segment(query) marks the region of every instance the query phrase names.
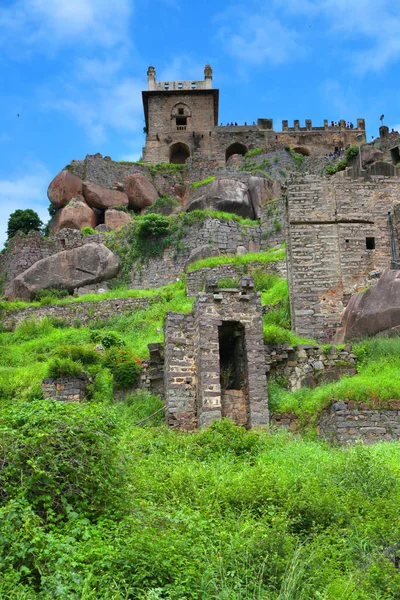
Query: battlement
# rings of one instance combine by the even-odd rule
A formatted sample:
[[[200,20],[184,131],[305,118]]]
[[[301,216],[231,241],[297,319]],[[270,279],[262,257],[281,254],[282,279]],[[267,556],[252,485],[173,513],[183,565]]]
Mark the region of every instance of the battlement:
[[[341,120],[336,124],[329,123],[327,119],[324,120],[324,126],[313,127],[311,119],[306,119],[304,128],[300,126],[300,120],[293,120],[293,127],[288,127],[289,120],[282,120],[282,132],[291,131],[301,131],[308,132],[313,131],[317,132],[326,131],[340,132],[345,130],[354,131],[365,133],[365,119],[359,118],[356,126],[348,125],[345,120]],[[264,120],[259,119],[260,122]]]
[[[212,89],[212,70],[211,66],[207,64],[204,70],[204,80],[173,81],[157,82],[156,79],[156,72],[153,66],[149,67],[147,72],[148,80],[148,91],[166,92],[175,91],[191,91]]]

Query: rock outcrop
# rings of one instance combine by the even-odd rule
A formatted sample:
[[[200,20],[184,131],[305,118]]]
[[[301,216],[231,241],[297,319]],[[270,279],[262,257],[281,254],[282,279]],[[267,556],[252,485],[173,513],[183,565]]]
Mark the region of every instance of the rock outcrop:
[[[383,153],[372,145],[368,144],[362,146],[361,151],[362,162],[363,166],[369,165],[377,161],[381,161],[384,155]]]
[[[205,210],[215,210],[233,213],[245,218],[255,219],[255,214],[248,190],[247,185],[234,179],[223,178],[217,179],[208,184],[200,186],[192,192],[187,210],[190,211],[198,209]]]
[[[338,335],[338,341],[355,339],[379,334],[382,335],[400,335],[400,271],[390,270],[384,272],[377,284],[369,288],[363,292],[352,296],[345,311],[343,319],[343,327],[341,331]]]
[[[129,213],[113,209],[110,209],[105,211],[105,225],[109,227],[109,228],[113,230],[118,228],[132,221],[132,218]]]
[[[158,197],[157,191],[150,181],[141,173],[134,173],[126,176],[124,181],[125,191],[129,200],[129,207],[135,209],[143,209],[153,204],[153,203]]]
[[[260,218],[261,214],[261,208],[264,203],[277,197],[280,195],[280,185],[278,181],[271,181],[265,178],[260,177],[250,176],[248,183],[248,188],[251,201],[256,218]]]
[[[85,181],[82,186],[83,194],[88,205],[94,208],[106,210],[117,206],[128,207],[128,198],[126,194],[120,191],[108,189],[89,181]]]
[[[53,219],[50,228],[52,234],[64,228],[76,229],[80,230],[84,227],[90,227],[94,228],[96,225],[96,214],[88,205],[82,196],[76,196],[67,205],[59,210]]]
[[[82,195],[82,181],[78,176],[74,175],[65,169],[63,170],[53,179],[48,188],[47,194],[50,201],[53,204],[58,208],[65,206],[74,197]]]
[[[71,292],[75,289],[83,286],[109,280],[116,276],[119,272],[120,262],[118,257],[102,244],[89,243],[80,247],[58,253],[38,261],[24,272],[14,279],[6,294],[10,300],[17,298],[28,301],[32,300],[36,292],[43,289],[55,288],[67,290]]]
[[[197,247],[192,250],[189,256],[188,264],[193,263],[199,260],[205,259],[211,257],[220,255],[220,251],[218,248],[212,247],[209,245],[203,245]]]

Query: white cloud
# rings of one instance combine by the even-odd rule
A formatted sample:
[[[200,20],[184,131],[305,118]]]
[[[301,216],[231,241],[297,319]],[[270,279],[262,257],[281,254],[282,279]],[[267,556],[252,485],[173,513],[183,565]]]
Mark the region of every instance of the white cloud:
[[[174,57],[169,61],[167,66],[158,74],[156,72],[156,77],[158,81],[177,81],[181,79],[184,80],[200,80],[204,78],[204,68],[206,63],[206,59],[203,64],[195,60],[187,54],[183,54]]]
[[[298,42],[299,37],[295,29],[284,24],[264,3],[254,2],[254,6],[248,5],[246,10],[238,6],[232,6],[215,17],[214,21],[222,23],[217,34],[224,44],[226,52],[242,63],[260,65],[267,61],[272,64],[278,65],[297,58],[304,52]]]
[[[95,44],[99,46],[109,48],[127,40],[127,30],[133,7],[133,0],[15,0],[9,7],[0,9],[0,27],[3,42],[6,46],[13,41],[45,50],[61,43],[70,45],[79,40],[80,44]]]
[[[34,164],[30,163],[29,171],[17,173],[13,176],[4,179],[0,179],[0,247],[3,245],[7,237],[6,233],[8,220],[11,213],[18,209],[25,209],[30,208],[36,211],[39,215],[43,222],[47,222],[49,218],[47,209],[48,201],[46,193],[48,185],[51,179],[50,171],[41,163]]]

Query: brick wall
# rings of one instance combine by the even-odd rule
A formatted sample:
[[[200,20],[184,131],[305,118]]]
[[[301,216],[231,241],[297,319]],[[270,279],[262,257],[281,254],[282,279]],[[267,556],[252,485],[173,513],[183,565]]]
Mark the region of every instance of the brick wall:
[[[85,400],[87,386],[91,381],[84,372],[80,377],[77,377],[48,378],[43,380],[42,385],[43,397],[54,399],[65,402],[79,402]]]

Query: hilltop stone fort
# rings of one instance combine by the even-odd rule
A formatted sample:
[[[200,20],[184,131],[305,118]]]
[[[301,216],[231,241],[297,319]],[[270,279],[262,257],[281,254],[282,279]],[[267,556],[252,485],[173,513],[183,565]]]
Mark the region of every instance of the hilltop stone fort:
[[[165,324],[164,344],[149,344],[150,354],[140,384],[165,399],[167,424],[186,429],[200,427],[226,416],[247,427],[274,425],[297,429],[294,415],[269,415],[266,380],[273,376],[285,381],[289,391],[356,374],[356,359],[349,344],[340,350],[323,348],[321,344],[346,341],[365,335],[398,335],[400,331],[400,176],[400,135],[381,125],[379,138],[367,144],[365,119],[314,126],[310,119],[302,126],[283,121],[281,131],[275,131],[272,119],[261,118],[252,124],[220,124],[218,90],[212,88],[212,68],[206,65],[203,80],[157,82],[154,66],[148,68],[148,90],[143,91],[146,138],[142,161],[134,162],[116,161],[98,154],[70,162],[51,182],[47,193],[55,213],[50,224],[50,238],[44,240],[37,231],[13,237],[0,258],[0,272],[4,298],[32,300],[40,291],[55,287],[77,295],[108,290],[107,286],[123,282],[130,290],[156,288],[185,279],[187,298],[195,298],[192,313],[168,313]],[[323,436],[343,443],[361,436],[366,440],[400,438],[399,406],[392,401],[386,410],[363,408],[363,414],[352,403],[336,403],[320,420]],[[263,344],[263,316],[274,307],[262,306],[260,293],[254,290],[253,274],[261,273],[288,279],[292,332],[315,343],[296,347]],[[48,316],[88,325],[94,317],[101,320],[150,307],[150,296],[23,308],[6,314],[2,324],[11,329],[26,319]],[[134,256],[137,215],[151,212],[170,217],[159,253]],[[46,396],[58,389],[63,400],[83,399],[86,379],[44,383]],[[346,427],[346,419],[354,420],[360,414],[374,422],[375,430],[362,431],[362,424]],[[217,266],[196,265],[199,259],[220,257]],[[279,252],[279,260],[262,260],[266,251]],[[229,258],[253,253],[245,264]],[[232,284],[221,288],[222,280]]]
[[[203,81],[181,81],[157,82],[155,69],[151,65],[148,70],[148,90],[142,92],[146,129],[146,144],[143,150],[143,159],[145,163],[153,164],[169,162],[177,164],[185,163],[188,158],[202,158],[213,159],[223,165],[233,155],[245,155],[251,147],[274,145],[276,142],[290,145],[295,151],[305,155],[323,156],[336,147],[357,144],[357,135],[365,142],[365,121],[359,117],[355,128],[349,128],[343,120],[331,127],[326,119],[323,126],[313,127],[312,120],[307,119],[303,128],[297,119],[290,128],[287,120],[282,121],[282,131],[275,131],[273,120],[268,118],[258,118],[257,123],[242,125],[219,125],[219,90],[212,87],[212,67],[206,64]]]

